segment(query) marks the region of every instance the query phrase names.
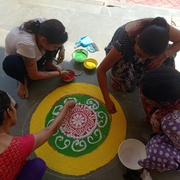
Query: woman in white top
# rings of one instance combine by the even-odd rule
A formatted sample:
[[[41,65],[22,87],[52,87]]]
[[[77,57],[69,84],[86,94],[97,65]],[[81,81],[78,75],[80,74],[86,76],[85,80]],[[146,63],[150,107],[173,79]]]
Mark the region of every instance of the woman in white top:
[[[63,24],[59,20],[53,19],[45,20],[47,19],[38,19],[32,20],[26,22],[19,27],[13,28],[8,34],[5,41],[5,54],[6,56],[3,62],[3,68],[7,75],[19,81],[18,88],[18,96],[23,99],[28,98],[27,76],[32,80],[38,80],[51,78],[55,77],[60,76],[63,69],[62,67],[57,65],[53,64],[53,60],[56,55],[58,51],[63,52],[64,50],[63,44],[67,41],[68,35]],[[47,70],[49,71],[42,71]]]

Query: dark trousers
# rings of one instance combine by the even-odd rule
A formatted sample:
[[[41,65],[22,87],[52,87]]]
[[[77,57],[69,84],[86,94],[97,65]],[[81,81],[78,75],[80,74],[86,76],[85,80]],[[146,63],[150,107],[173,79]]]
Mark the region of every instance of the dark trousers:
[[[24,84],[24,80],[25,78],[28,74],[22,57],[18,55],[8,55],[4,60],[2,65],[3,69],[7,75],[15,79],[23,84]],[[56,55],[58,51],[58,50],[56,51],[46,51],[45,55],[42,58],[35,63],[37,63],[38,71],[41,67],[42,68],[46,61],[51,60],[51,62]]]

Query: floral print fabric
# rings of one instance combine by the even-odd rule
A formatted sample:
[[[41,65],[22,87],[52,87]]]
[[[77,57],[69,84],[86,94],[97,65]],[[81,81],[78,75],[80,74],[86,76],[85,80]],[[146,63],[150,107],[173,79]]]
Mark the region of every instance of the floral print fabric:
[[[106,53],[106,54],[110,51],[112,47],[115,47],[122,56],[122,57],[119,61],[114,64],[111,70],[111,84],[114,89],[118,91],[129,92],[133,92],[138,84],[139,86],[139,81],[143,74],[148,70],[147,66],[150,61],[149,59],[143,60],[137,56],[136,55],[134,49],[135,43],[135,39],[131,39],[128,34],[125,28],[126,25],[123,26],[118,28],[113,36],[111,41],[105,49]],[[163,66],[174,66],[174,59],[172,58],[168,58],[168,59],[164,61]]]

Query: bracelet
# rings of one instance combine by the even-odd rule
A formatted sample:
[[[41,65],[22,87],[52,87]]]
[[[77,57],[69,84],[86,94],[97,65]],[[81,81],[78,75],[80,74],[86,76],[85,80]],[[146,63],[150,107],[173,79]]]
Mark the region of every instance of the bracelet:
[[[165,51],[163,54],[166,59],[168,58],[166,54],[165,55]]]

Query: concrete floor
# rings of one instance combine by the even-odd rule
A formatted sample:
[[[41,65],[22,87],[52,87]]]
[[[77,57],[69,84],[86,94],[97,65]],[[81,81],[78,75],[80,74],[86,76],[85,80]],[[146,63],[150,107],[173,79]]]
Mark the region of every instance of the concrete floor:
[[[0,53],[1,61],[3,60],[4,52],[4,38],[11,28],[19,25],[27,20],[39,17],[56,18],[63,22],[69,34],[68,42],[65,44],[66,48],[66,55],[63,66],[76,72],[84,71],[82,76],[76,78],[74,82],[86,82],[91,84],[98,85],[96,74],[96,70],[91,72],[84,69],[82,65],[75,63],[72,59],[71,54],[74,49],[74,43],[78,41],[80,37],[87,35],[96,43],[99,48],[99,51],[89,54],[89,57],[94,57],[100,63],[104,57],[104,48],[110,40],[115,30],[121,25],[129,21],[145,17],[151,17],[162,16],[166,18],[169,23],[174,22],[179,29],[180,25],[180,11],[166,9],[139,5],[99,0],[100,1],[90,0],[30,0],[32,1],[24,0],[0,0],[0,15],[1,19],[0,24]],[[1,89],[8,92],[14,97],[18,104],[18,122],[16,126],[12,128],[12,134],[21,135],[29,132],[29,122],[32,114],[41,100],[57,87],[65,85],[59,78],[54,78],[50,80],[35,81],[30,83],[29,94],[30,94],[30,98],[26,100],[19,99],[17,95],[17,82],[5,74],[1,67],[0,72],[1,81],[0,88]],[[144,114],[140,100],[138,89],[136,92],[129,94],[115,92],[109,86],[109,90],[121,105],[127,120],[128,127],[127,130],[127,138],[136,138],[146,143],[150,137],[151,129],[150,125],[143,122]],[[49,169],[48,168],[43,180],[59,179],[64,180],[70,179],[105,180],[123,180],[122,174],[126,172],[126,168],[122,165],[117,156],[110,162],[110,163],[84,176],[77,177],[60,174]],[[166,172],[168,173],[156,174],[152,174],[154,180],[176,180],[180,179],[180,173],[176,172]],[[180,69],[179,63],[177,62],[177,69]],[[176,59],[177,61],[179,59],[179,53]],[[30,156],[34,157],[36,155],[33,154]]]

